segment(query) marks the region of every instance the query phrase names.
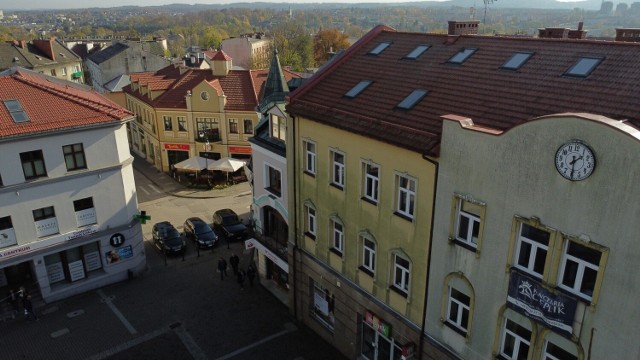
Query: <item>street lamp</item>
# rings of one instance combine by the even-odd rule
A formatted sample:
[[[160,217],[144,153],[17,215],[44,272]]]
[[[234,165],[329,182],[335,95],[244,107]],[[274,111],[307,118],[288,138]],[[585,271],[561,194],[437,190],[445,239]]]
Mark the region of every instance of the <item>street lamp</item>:
[[[208,166],[208,159],[209,153],[211,149],[211,146],[208,139],[207,140],[204,146],[205,152],[205,167],[207,171],[207,182],[208,186],[211,186],[211,184]]]

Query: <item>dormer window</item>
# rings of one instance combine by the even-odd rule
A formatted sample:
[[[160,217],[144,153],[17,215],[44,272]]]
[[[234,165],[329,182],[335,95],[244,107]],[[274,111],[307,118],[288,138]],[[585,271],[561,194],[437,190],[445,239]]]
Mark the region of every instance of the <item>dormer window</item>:
[[[417,103],[425,97],[428,92],[428,90],[422,89],[416,89],[397,105],[397,108],[405,110],[409,110],[413,108]]]
[[[432,46],[429,45],[418,45],[417,47],[408,54],[404,56],[404,59],[409,59],[414,60],[421,56],[421,55]]]
[[[16,123],[28,122],[29,119],[21,105],[18,100],[3,100],[4,104],[13,119]]]
[[[389,42],[382,42],[373,49],[367,53],[369,54],[367,55],[378,55],[384,51],[387,47],[391,45],[391,43]]]
[[[589,57],[582,57],[576,61],[576,63],[563,74],[567,76],[578,77],[586,77],[602,62],[603,58]]]
[[[270,118],[270,134],[272,138],[282,141],[286,141],[286,119],[283,117],[279,117],[271,113]]]
[[[477,49],[475,48],[464,48],[461,50],[448,60],[449,63],[456,64],[461,64],[467,60]]]
[[[370,80],[363,80],[356,85],[351,89],[344,95],[345,97],[354,98],[367,88],[373,82]]]

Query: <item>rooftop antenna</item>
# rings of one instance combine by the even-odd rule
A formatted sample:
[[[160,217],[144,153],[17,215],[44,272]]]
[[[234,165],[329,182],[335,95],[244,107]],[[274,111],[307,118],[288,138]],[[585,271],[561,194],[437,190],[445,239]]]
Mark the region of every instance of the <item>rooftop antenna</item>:
[[[484,2],[484,11],[483,28],[483,33],[485,33],[486,29],[486,21],[487,9],[487,5],[492,4],[498,0],[483,0]]]

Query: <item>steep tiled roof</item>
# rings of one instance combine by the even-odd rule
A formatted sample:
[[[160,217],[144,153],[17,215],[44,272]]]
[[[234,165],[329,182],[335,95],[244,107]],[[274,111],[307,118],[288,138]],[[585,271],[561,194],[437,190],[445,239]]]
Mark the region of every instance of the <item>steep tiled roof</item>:
[[[257,105],[256,92],[251,72],[246,70],[232,70],[225,76],[213,76],[211,69],[188,69],[170,65],[154,73],[137,73],[131,74],[131,81],[143,85],[147,85],[152,89],[167,89],[164,93],[153,100],[137,91],[133,91],[131,86],[127,86],[122,90],[157,108],[181,108],[186,109],[185,95],[204,80],[217,90],[221,90],[226,97],[225,111],[254,111]]]
[[[36,69],[41,66],[48,66],[52,64],[60,64],[77,63],[81,61],[80,57],[72,51],[65,47],[61,42],[56,39],[50,39],[48,40],[34,40],[28,43],[16,41],[8,43],[0,43],[0,70],[18,66],[30,69]],[[15,61],[17,57],[18,61]]]
[[[381,26],[374,29],[290,95],[289,112],[342,129],[358,133],[426,154],[437,155],[442,127],[441,115],[454,114],[471,118],[479,126],[506,130],[537,117],[554,113],[575,112],[587,112],[627,121],[636,126],[640,126],[640,64],[637,60],[640,55],[640,44],[605,41],[478,36],[474,35],[451,36],[447,35],[399,32],[387,27]],[[573,77],[562,75],[581,57],[595,57],[604,59],[587,77]],[[516,52],[530,52],[534,55],[516,71],[500,68]],[[396,106],[415,89],[428,90],[427,95],[409,110],[400,109]],[[462,64],[448,63],[449,59],[464,48],[477,50]],[[363,80],[371,80],[372,84],[352,99],[343,95]],[[419,45],[430,45],[429,49],[413,61],[404,57]],[[390,46],[377,55],[367,54],[382,42],[390,42]]]
[[[77,128],[106,123],[117,123],[130,118],[133,114],[86,86],[54,78],[24,69],[17,68],[0,73],[0,137],[16,136],[53,131],[70,128]],[[2,102],[5,100],[18,100],[30,121],[16,123]]]
[[[103,49],[89,56],[88,59],[89,60],[96,64],[100,64],[112,58],[118,54],[128,49],[130,47],[125,44],[121,43],[116,43]]]

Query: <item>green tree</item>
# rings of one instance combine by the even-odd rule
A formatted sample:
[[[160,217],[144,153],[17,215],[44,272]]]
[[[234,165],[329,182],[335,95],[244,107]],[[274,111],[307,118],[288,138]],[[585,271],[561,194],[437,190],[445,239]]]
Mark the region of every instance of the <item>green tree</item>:
[[[341,32],[337,29],[332,29],[320,30],[314,38],[314,60],[316,64],[321,64],[327,61],[330,57],[332,52],[334,53],[345,49],[349,47],[348,35]]]

